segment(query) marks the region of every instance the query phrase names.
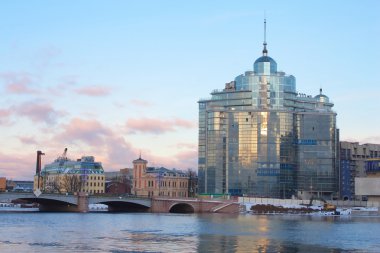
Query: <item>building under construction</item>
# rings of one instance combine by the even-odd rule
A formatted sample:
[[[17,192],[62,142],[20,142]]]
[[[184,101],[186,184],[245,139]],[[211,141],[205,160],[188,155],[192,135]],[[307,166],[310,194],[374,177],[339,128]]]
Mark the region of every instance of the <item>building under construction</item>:
[[[44,192],[59,193],[68,193],[85,192],[91,194],[100,194],[105,193],[105,180],[104,171],[101,162],[96,162],[94,156],[84,156],[76,160],[72,160],[67,157],[67,149],[65,149],[64,153],[56,159],[52,163],[45,165],[43,169],[38,169],[38,164],[39,160],[37,157],[37,166],[35,180],[35,188],[39,185],[40,190]]]

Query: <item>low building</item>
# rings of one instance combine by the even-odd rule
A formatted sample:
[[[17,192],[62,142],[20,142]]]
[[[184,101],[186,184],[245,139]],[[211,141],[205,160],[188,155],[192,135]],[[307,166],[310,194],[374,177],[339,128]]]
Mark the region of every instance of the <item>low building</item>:
[[[104,171],[101,162],[96,162],[94,156],[84,156],[76,161],[68,159],[67,157],[61,156],[56,159],[53,163],[47,164],[41,172],[40,183],[42,186],[42,191],[56,193],[71,193],[84,192],[90,194],[100,194],[105,193],[105,180]],[[35,176],[34,188],[36,189],[38,185],[38,175]]]
[[[366,169],[366,161],[369,159],[380,158],[380,144],[360,144],[357,142],[351,142],[342,141],[340,144],[340,154],[339,158],[340,162],[339,185],[340,191],[340,198],[347,200],[355,200],[355,177],[363,178],[367,176]]]
[[[140,196],[146,196],[151,197],[155,196],[178,197],[189,197],[189,175],[179,170],[170,170],[162,167],[158,168],[152,167],[147,167],[148,162],[140,157],[139,159],[133,161],[133,194]]]
[[[4,177],[0,177],[0,192],[2,192],[6,191],[6,178]]]
[[[118,171],[109,172],[105,172],[106,187],[105,189],[106,193],[115,194],[131,194],[132,182],[132,177],[133,169],[131,168],[125,168]]]
[[[6,186],[8,191],[19,192],[32,192],[34,183],[33,181],[19,180],[8,180],[7,182],[7,186]]]
[[[355,194],[360,197],[369,201],[373,201],[380,202],[380,158],[372,158],[365,161],[365,165],[366,177],[355,177]]]

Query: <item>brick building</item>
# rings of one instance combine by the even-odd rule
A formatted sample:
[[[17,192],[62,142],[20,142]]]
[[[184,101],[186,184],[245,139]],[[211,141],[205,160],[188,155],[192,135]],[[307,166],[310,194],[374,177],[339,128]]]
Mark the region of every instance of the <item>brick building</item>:
[[[132,193],[138,196],[150,196],[148,197],[156,196],[179,197],[189,197],[189,175],[181,171],[175,169],[171,170],[162,167],[158,168],[152,167],[147,167],[148,162],[140,157],[133,161],[133,188]]]

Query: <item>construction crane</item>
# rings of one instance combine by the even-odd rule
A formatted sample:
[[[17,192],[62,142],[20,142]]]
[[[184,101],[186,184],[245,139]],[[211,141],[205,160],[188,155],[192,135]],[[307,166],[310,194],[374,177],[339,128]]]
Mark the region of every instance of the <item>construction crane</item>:
[[[64,151],[61,156],[58,157],[57,162],[58,160],[59,169],[59,173],[62,173],[63,171],[63,167],[66,160],[67,162],[67,148],[65,148]]]

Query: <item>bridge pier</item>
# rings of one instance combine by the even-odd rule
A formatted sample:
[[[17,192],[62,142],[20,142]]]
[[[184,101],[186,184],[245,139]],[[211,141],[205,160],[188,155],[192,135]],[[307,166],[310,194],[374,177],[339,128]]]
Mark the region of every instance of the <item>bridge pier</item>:
[[[88,195],[86,193],[80,192],[77,197],[77,212],[81,212],[84,213],[89,211],[89,202]]]

